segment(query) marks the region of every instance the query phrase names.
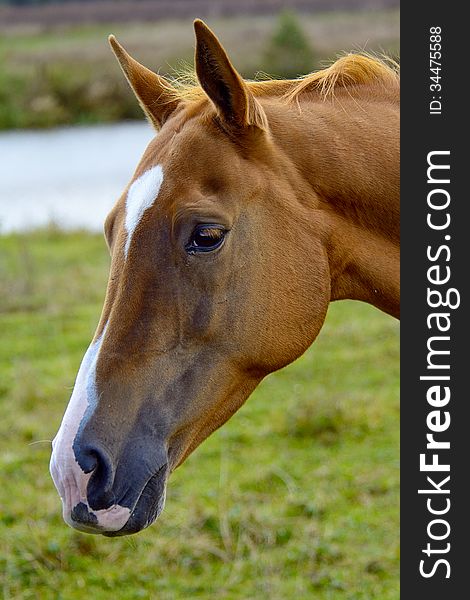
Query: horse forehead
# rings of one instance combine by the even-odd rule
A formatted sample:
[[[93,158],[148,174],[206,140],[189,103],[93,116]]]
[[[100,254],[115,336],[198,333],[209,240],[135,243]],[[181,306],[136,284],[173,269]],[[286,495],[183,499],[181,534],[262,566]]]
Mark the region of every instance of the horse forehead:
[[[125,228],[128,234],[128,241],[145,212],[160,199],[160,189],[171,167],[168,163],[172,151],[173,141],[177,135],[176,131],[170,130],[159,134],[152,139],[148,145],[125,192],[124,202],[120,205],[125,211]]]
[[[174,199],[183,182],[187,187],[188,182],[194,182],[194,173],[188,177],[192,169],[182,168],[183,162],[179,156],[174,156],[180,147],[186,148],[188,142],[187,135],[182,141],[178,142],[182,129],[169,128],[155,137],[149,144],[124,195],[124,200],[119,206],[119,210],[123,210],[123,228],[125,232],[124,256],[126,260],[134,237],[145,214],[156,205],[161,213],[165,208],[165,199]],[[163,184],[168,188],[166,194],[160,192]]]
[[[118,206],[119,211],[124,210],[124,227],[127,233],[126,256],[132,238],[144,215],[150,209],[165,213],[169,210],[173,211],[186,201],[191,202],[201,191],[210,188],[221,190],[224,186],[233,187],[236,176],[237,153],[226,136],[202,119],[193,118],[185,122],[169,123],[149,143],[126,190],[123,200]]]
[[[214,124],[210,118],[206,118],[202,115],[197,115],[185,120],[181,118],[174,123],[170,120],[150,142],[136,171],[137,177],[157,164],[161,164],[168,174],[178,176],[182,175],[196,177],[207,172],[208,161],[211,167],[213,161],[222,166],[222,157],[234,154],[233,144],[223,132]]]

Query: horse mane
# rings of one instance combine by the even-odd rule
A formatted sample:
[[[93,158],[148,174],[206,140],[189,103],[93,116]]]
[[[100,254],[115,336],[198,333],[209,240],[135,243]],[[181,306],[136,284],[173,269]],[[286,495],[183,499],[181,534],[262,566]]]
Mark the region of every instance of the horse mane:
[[[367,54],[358,54],[350,53],[341,57],[328,67],[295,80],[292,90],[288,91],[284,96],[287,101],[297,101],[303,93],[318,91],[323,98],[333,96],[337,88],[345,88],[362,85],[369,85],[396,86],[399,82],[399,64],[389,57],[378,58]]]
[[[399,83],[399,64],[391,58],[386,56],[378,57],[365,53],[349,53],[340,57],[328,67],[311,73],[297,79],[280,80],[276,79],[254,80],[244,80],[255,97],[261,97],[274,96],[279,97],[288,103],[298,102],[304,94],[316,92],[324,99],[334,96],[337,88],[350,88],[363,85],[380,85],[384,87],[397,87]],[[176,72],[172,82],[166,90],[172,101],[184,101],[188,103],[195,103],[207,98],[203,90],[198,83],[196,75],[193,69],[184,69]]]

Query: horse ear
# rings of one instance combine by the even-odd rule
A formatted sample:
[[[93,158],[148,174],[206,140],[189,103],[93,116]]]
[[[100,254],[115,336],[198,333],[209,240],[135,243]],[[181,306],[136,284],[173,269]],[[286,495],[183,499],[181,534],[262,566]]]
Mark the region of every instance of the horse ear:
[[[195,62],[197,75],[200,85],[215,105],[220,115],[226,123],[236,125],[240,127],[254,126],[263,130],[267,130],[267,118],[261,106],[255,98],[242,78],[231,63],[224,49],[215,35],[202,20],[196,19],[194,23],[196,41]]]
[[[114,36],[110,35],[108,39],[112,49],[119,63],[146,116],[157,130],[160,129],[165,121],[177,107],[178,103],[171,84],[165,79],[142,65],[130,56],[118,42]]]

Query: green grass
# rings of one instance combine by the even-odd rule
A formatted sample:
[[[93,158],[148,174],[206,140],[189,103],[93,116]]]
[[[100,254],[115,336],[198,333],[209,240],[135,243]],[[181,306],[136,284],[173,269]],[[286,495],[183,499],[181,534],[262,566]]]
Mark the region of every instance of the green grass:
[[[64,411],[79,363],[98,321],[109,263],[103,238],[83,233],[66,234],[53,230],[0,237],[0,454],[2,481],[0,488],[0,584],[5,599],[186,599],[190,598],[259,599],[313,598],[320,600],[398,600],[399,504],[398,323],[369,306],[349,301],[333,304],[318,340],[304,356],[287,368],[267,378],[238,413],[200,447],[170,479],[166,509],[155,525],[131,538],[110,539],[82,534],[69,529],[62,521],[59,500],[48,472],[50,445]]]

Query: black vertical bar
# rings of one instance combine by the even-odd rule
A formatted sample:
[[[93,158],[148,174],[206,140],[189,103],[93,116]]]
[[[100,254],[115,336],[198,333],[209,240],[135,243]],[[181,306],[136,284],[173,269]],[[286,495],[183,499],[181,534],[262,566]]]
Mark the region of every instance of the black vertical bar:
[[[402,147],[401,162],[402,210],[401,430],[401,599],[406,600],[444,598],[448,600],[470,597],[467,582],[469,575],[467,537],[470,531],[466,510],[470,496],[470,469],[467,463],[470,442],[469,393],[466,387],[466,372],[470,370],[468,337],[470,333],[468,307],[470,268],[470,220],[466,215],[470,199],[465,187],[467,149],[463,146],[470,133],[467,104],[468,75],[466,42],[470,32],[460,4],[431,0],[425,3],[408,2],[401,5],[401,33]],[[441,28],[440,71],[431,71],[432,35],[438,31],[430,28]],[[446,405],[432,406],[426,396],[431,386],[439,386],[441,397],[449,387],[450,399]],[[435,355],[432,363],[451,368],[428,369],[429,338],[433,336],[446,336],[451,338],[431,341],[433,349],[449,350],[450,354]],[[426,454],[425,463],[429,464],[436,453],[439,464],[451,466],[449,471],[424,471],[420,469],[420,454]],[[444,299],[450,290],[450,307],[429,305],[428,289],[440,291]],[[443,152],[433,155],[432,162],[450,165],[450,169],[432,170],[429,183],[427,174],[429,152]],[[433,439],[450,443],[450,449],[427,449],[427,434],[433,434]],[[428,205],[430,191],[432,205],[449,203],[448,208],[434,209]],[[434,230],[427,221],[429,213],[433,225],[442,226],[450,219],[448,227]],[[439,331],[434,313],[444,314],[438,322],[445,331]],[[447,283],[432,283],[429,278],[442,280],[451,274]],[[450,378],[435,380],[419,378],[437,376]],[[433,295],[430,301],[438,305],[438,294]],[[443,432],[433,432],[429,425],[435,428],[442,426]],[[437,81],[443,88],[429,87]],[[449,416],[451,425],[443,429]],[[443,512],[433,515],[429,509]],[[438,264],[438,270],[427,271]]]

